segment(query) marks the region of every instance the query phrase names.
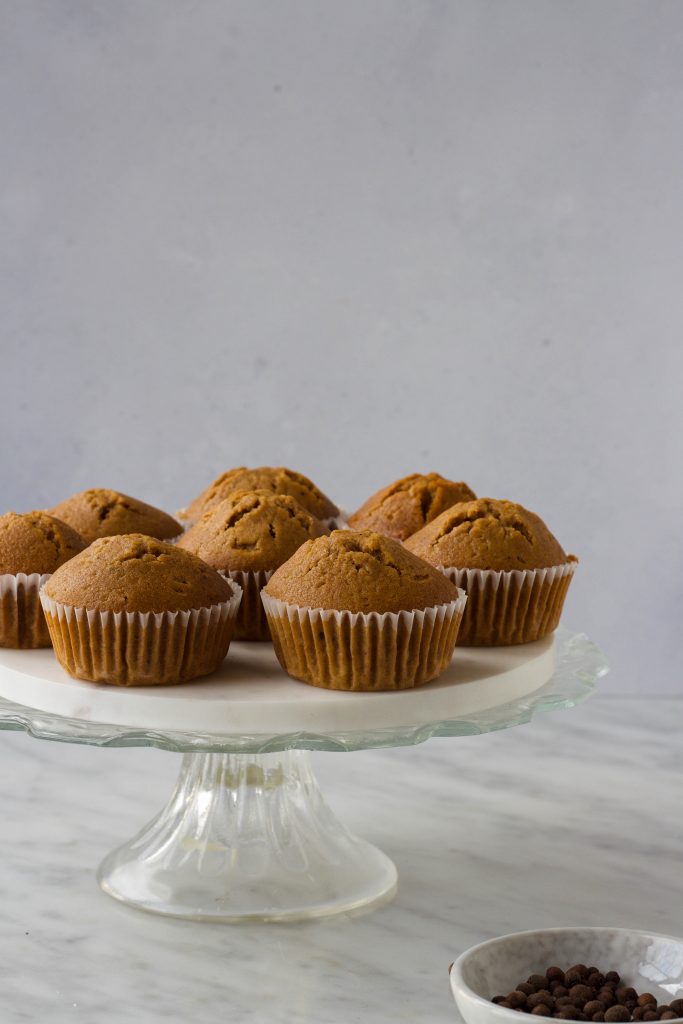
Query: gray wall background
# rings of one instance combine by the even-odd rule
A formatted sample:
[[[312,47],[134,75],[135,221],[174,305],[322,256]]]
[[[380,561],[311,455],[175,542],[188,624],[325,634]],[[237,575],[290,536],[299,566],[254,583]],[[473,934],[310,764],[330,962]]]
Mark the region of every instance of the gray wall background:
[[[288,464],[309,474],[339,502],[352,509],[372,490],[409,471],[434,469],[469,482],[479,494],[517,499],[542,515],[567,548],[583,559],[567,607],[566,622],[600,640],[614,665],[604,689],[626,693],[681,693],[683,481],[681,451],[683,223],[683,3],[658,0],[305,0],[0,0],[0,306],[2,317],[0,488],[3,508],[44,507],[87,485],[113,486],[173,510],[231,464]]]

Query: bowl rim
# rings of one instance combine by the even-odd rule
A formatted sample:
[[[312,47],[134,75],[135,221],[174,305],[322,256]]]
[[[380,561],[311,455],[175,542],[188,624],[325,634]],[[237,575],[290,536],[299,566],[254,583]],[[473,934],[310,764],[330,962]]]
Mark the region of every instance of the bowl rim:
[[[608,932],[612,934],[616,933],[647,937],[651,939],[663,939],[678,943],[683,947],[683,937],[651,931],[647,929],[609,926],[574,925],[572,926],[558,926],[547,928],[529,929],[504,934],[471,946],[458,956],[449,969],[449,977],[452,993],[455,999],[457,990],[463,993],[472,1001],[486,1007],[499,1014],[509,1015],[511,1019],[519,1019],[517,1010],[501,1007],[476,993],[462,978],[462,965],[472,956],[484,948],[503,943],[511,939],[523,936],[580,932],[603,933]],[[679,1017],[666,1022],[666,1024],[677,1024],[683,1017]]]

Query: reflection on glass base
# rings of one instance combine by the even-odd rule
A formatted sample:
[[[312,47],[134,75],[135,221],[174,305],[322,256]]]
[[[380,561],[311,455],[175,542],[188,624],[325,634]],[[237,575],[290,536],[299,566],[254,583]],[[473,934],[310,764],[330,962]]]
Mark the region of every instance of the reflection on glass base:
[[[336,818],[322,798],[306,752],[292,750],[274,754],[184,754],[179,780],[168,804],[135,838],[106,857],[97,877],[104,892],[134,907],[156,913],[200,920],[228,921],[255,920],[298,920],[374,907],[390,900],[396,889],[397,873],[393,862],[377,848],[353,836]]]

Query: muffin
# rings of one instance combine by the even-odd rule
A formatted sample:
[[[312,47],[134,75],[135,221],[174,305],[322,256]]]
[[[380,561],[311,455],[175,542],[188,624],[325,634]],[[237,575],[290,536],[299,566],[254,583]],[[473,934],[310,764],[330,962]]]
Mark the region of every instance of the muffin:
[[[399,480],[375,493],[354,513],[349,517],[348,524],[354,529],[370,529],[399,540],[403,540],[418,531],[455,503],[475,499],[475,493],[463,482],[453,482],[435,473],[413,474]]]
[[[41,510],[22,514],[10,512],[0,516],[0,647],[13,648],[34,648],[49,647],[51,642],[39,597],[40,588],[55,570],[85,548],[85,543],[71,527]]]
[[[163,540],[168,540],[178,536],[182,531],[180,524],[165,512],[129,496],[113,490],[101,488],[93,488],[75,494],[50,510],[50,514],[54,515],[71,525],[89,544],[100,537],[137,533]]]
[[[41,590],[41,598],[55,653],[62,667],[75,678],[120,685],[146,685],[185,682],[218,669],[229,647],[241,594],[239,586],[230,582],[192,553],[139,533],[101,538],[55,572]]]
[[[453,506],[404,542],[409,550],[442,570],[457,585],[466,590],[468,600],[458,639],[460,645],[504,645],[526,643],[540,639],[553,631],[558,625],[565,597],[577,563],[575,556],[567,554],[542,520],[519,504],[485,498]]]
[[[276,654],[286,673],[311,685],[335,690],[368,691],[407,689],[427,682],[441,674],[450,663],[465,602],[465,594],[436,570],[404,549],[398,542],[371,531],[335,531],[329,535],[307,542],[273,574],[262,594]]]
[[[312,481],[303,475],[284,467],[262,467],[251,469],[244,467],[238,467],[223,473],[185,509],[182,516],[195,522],[200,516],[236,491],[266,490],[275,494],[284,494],[294,498],[309,514],[322,521],[330,521],[339,516],[339,508],[319,490]]]
[[[239,583],[244,593],[237,618],[235,638],[243,640],[270,640],[270,634],[260,595],[261,590],[275,570],[292,556],[302,544],[327,532],[325,527],[290,496],[259,490],[236,492],[213,507],[180,539],[177,546],[194,553],[211,566]]]

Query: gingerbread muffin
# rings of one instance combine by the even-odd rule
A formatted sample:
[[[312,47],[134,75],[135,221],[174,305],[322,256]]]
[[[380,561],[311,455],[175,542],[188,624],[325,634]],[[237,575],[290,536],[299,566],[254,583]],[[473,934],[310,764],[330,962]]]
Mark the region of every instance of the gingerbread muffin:
[[[303,475],[284,467],[262,467],[251,469],[244,467],[237,467],[222,474],[185,509],[182,516],[195,522],[200,516],[236,491],[255,490],[266,490],[274,494],[284,494],[294,498],[308,512],[321,521],[330,521],[339,516],[339,508],[319,490],[312,481]]]
[[[398,542],[371,531],[337,531],[306,543],[273,574],[262,595],[277,657],[287,673],[312,685],[335,690],[394,690],[410,688],[437,678],[450,663],[465,602],[465,594],[436,570],[404,549]]]
[[[53,574],[40,593],[56,656],[65,670],[75,678],[120,685],[147,685],[182,682],[206,675],[219,667],[228,649],[241,595],[239,586],[231,583],[193,554],[139,533],[99,539]]]
[[[276,569],[291,557],[302,544],[327,532],[326,528],[291,496],[258,490],[236,492],[211,508],[181,538],[177,546],[194,553],[211,566],[239,583],[244,593],[237,618],[235,638],[242,640],[270,640],[270,634],[260,595],[261,590]]]
[[[0,647],[17,648],[34,648],[49,647],[51,642],[39,596],[40,589],[54,571],[85,548],[85,543],[71,527],[41,510],[22,514],[10,512],[0,516]]]
[[[169,540],[178,536],[182,531],[181,525],[166,513],[137,499],[113,490],[101,488],[92,488],[73,495],[50,510],[50,514],[54,515],[70,525],[89,543],[101,537],[135,533],[139,533],[162,540]]]
[[[468,601],[458,640],[462,645],[503,645],[525,643],[540,639],[554,630],[558,625],[565,597],[577,563],[575,556],[567,554],[542,520],[524,507],[513,502],[483,498],[453,506],[404,542],[409,550],[442,570],[457,585],[466,590]]]
[[[466,483],[450,481],[437,473],[413,474],[398,480],[374,494],[354,513],[349,517],[348,524],[355,529],[370,529],[399,540],[404,540],[422,528],[455,503],[475,499],[475,494]]]

